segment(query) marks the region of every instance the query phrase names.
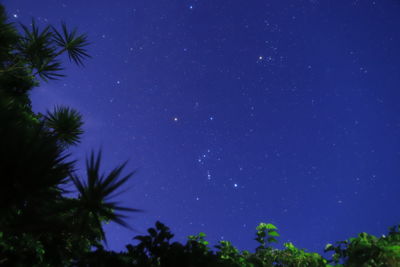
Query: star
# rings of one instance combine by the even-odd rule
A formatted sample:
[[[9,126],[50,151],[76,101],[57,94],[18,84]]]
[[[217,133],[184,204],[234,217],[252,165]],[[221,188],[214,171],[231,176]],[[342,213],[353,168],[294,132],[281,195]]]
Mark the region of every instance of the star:
[[[211,175],[209,170],[207,170],[207,179],[210,180],[211,180]]]
[[[176,117],[173,118],[174,122],[178,122],[178,118]]]

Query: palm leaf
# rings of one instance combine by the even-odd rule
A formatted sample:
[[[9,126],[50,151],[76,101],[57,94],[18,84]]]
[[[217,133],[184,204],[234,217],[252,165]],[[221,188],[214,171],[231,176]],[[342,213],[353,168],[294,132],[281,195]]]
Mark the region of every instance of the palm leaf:
[[[17,49],[26,60],[31,70],[36,70],[36,74],[38,74],[43,80],[56,79],[63,76],[59,71],[63,70],[60,63],[56,58],[57,56],[56,48],[53,41],[54,35],[52,31],[50,25],[41,30],[36,25],[35,21],[32,20],[30,28],[22,24],[21,25],[23,32],[23,36],[21,37],[17,47]]]
[[[47,111],[47,114],[43,117],[45,118],[44,122],[47,127],[53,129],[54,135],[58,137],[61,142],[67,145],[74,145],[80,142],[80,137],[83,132],[82,127],[83,123],[81,114],[77,111],[73,109],[68,107],[56,106],[53,112]]]
[[[97,156],[92,152],[89,159],[86,160],[86,168],[87,180],[83,181],[74,174],[71,174],[71,178],[79,194],[79,211],[87,214],[86,218],[98,227],[101,235],[102,240],[106,241],[105,238],[101,223],[104,221],[112,221],[125,227],[130,228],[124,219],[126,218],[126,214],[117,213],[114,211],[133,212],[139,212],[142,210],[120,206],[119,202],[108,201],[117,194],[117,190],[128,181],[128,179],[134,174],[132,173],[120,178],[122,171],[126,164],[125,163],[115,168],[106,176],[99,174],[100,170],[101,150]]]
[[[46,81],[49,80],[54,80],[58,78],[59,77],[65,77],[65,75],[57,72],[64,70],[63,69],[60,62],[56,60],[51,60],[50,62],[46,62],[41,65],[41,66],[37,68],[37,73],[40,77],[41,78]]]
[[[53,28],[54,34],[54,40],[58,46],[62,48],[67,51],[70,60],[75,62],[78,65],[83,65],[83,59],[90,57],[85,48],[89,43],[87,40],[87,34],[77,35],[77,30],[76,28],[69,32],[65,23],[61,23],[62,32],[61,30],[61,34],[57,29]]]

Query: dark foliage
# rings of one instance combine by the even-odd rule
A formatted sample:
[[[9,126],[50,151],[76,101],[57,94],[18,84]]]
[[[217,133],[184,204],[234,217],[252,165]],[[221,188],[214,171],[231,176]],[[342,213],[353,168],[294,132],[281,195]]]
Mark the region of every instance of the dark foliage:
[[[90,57],[85,48],[89,44],[87,40],[87,35],[85,34],[81,35],[77,35],[77,30],[76,28],[70,32],[67,28],[66,24],[62,22],[62,32],[57,31],[57,29],[53,28],[54,34],[55,32],[54,39],[58,46],[61,47],[68,52],[69,59],[79,65],[83,65],[83,59]]]
[[[85,35],[77,35],[75,30],[69,34],[66,25],[62,24],[63,36],[54,28],[49,26],[41,30],[33,20],[30,27],[21,25],[22,32],[18,33],[14,25],[7,22],[3,6],[0,5],[0,167],[0,265],[11,266],[68,266],[91,250],[92,246],[99,246],[105,238],[102,224],[110,220],[124,224],[125,215],[114,211],[128,212],[138,210],[122,207],[112,200],[116,192],[133,174],[129,174],[119,179],[125,164],[116,168],[104,179],[99,173],[100,153],[94,164],[93,153],[88,166],[86,183],[74,174],[75,161],[69,159],[70,155],[66,151],[66,147],[77,144],[82,133],[82,117],[76,110],[66,107],[55,107],[54,112],[43,115],[32,112],[28,93],[42,81],[60,77],[61,63],[59,57],[66,52],[74,63],[82,64],[82,60],[88,56],[84,48],[87,44]],[[77,199],[65,197],[65,186],[72,183],[80,195]]]
[[[100,230],[101,238],[105,241],[105,235],[101,225],[103,221],[112,221],[129,228],[124,219],[126,215],[117,213],[114,211],[124,211],[137,212],[141,210],[119,206],[117,202],[108,201],[115,196],[115,191],[121,187],[134,173],[130,173],[119,180],[119,177],[126,163],[123,164],[111,171],[109,175],[105,177],[99,174],[100,168],[101,153],[99,153],[96,160],[93,151],[90,158],[86,163],[87,177],[87,182],[83,182],[75,175],[71,173],[71,178],[77,189],[79,194],[78,200],[80,204],[76,214],[81,220],[82,226],[91,225],[90,222],[96,226]]]
[[[56,106],[53,112],[46,111],[47,113],[44,117],[44,122],[45,126],[49,128],[53,135],[59,139],[63,145],[77,145],[80,141],[80,137],[83,133],[82,127],[83,123],[82,118],[78,111],[75,110],[68,107],[64,107]]]
[[[263,236],[268,239],[277,235],[275,225],[261,223],[257,228],[256,236],[259,246],[254,254],[247,251],[240,252],[228,241],[220,241],[219,245],[215,245],[216,251],[210,249],[203,233],[193,236],[189,236],[186,244],[171,241],[173,235],[164,224],[157,222],[155,228],[148,229],[148,235],[137,236],[133,239],[140,241],[138,245],[126,245],[127,251],[118,253],[111,251],[105,251],[103,247],[99,247],[96,251],[88,253],[79,261],[78,266],[120,266],[151,267],[155,266],[166,267],[184,266],[197,267],[203,266],[250,267],[270,267],[274,266],[305,267],[343,266],[356,267],[362,266],[371,267],[398,267],[400,262],[400,232],[395,228],[391,228],[388,236],[383,236],[379,238],[363,233],[356,238],[352,238],[347,241],[338,242],[339,246],[327,245],[326,251],[336,251],[331,260],[327,260],[317,253],[309,253],[297,248],[291,243],[284,243],[285,249],[281,250],[272,248],[269,241],[265,242],[258,237]],[[341,244],[348,244],[344,249]],[[329,262],[334,262],[332,266]]]

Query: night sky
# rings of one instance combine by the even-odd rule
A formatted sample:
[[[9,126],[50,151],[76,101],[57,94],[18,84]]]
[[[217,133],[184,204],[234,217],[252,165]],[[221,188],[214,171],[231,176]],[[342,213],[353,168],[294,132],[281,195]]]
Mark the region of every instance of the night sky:
[[[78,0],[11,0],[3,1],[12,21],[28,24],[33,17],[42,28],[46,23],[59,26],[62,21],[88,35],[91,45],[87,48],[92,57],[83,68],[70,64],[65,57],[66,78],[42,84],[31,93],[34,111],[43,112],[57,105],[68,105],[83,113],[85,124],[81,146],[71,149],[73,159],[79,159],[78,172],[84,178],[84,160],[92,149],[103,151],[102,170],[106,172],[129,159],[126,171],[138,170],[127,186],[128,190],[117,197],[123,205],[146,210],[142,213],[132,213],[128,221],[135,232],[112,223],[105,226],[110,249],[120,251],[136,235],[142,234],[158,220],[170,227],[177,241],[183,242],[188,235],[205,232],[212,246],[222,239],[231,241],[240,249],[255,250],[255,228],[260,222],[273,223],[278,227],[280,235],[278,249],[285,242],[293,242],[295,246],[321,253],[327,243],[343,240],[362,232],[378,235],[387,234],[389,227],[400,223],[399,205],[400,195],[400,1],[394,0],[182,0],[116,0],[110,1]]]

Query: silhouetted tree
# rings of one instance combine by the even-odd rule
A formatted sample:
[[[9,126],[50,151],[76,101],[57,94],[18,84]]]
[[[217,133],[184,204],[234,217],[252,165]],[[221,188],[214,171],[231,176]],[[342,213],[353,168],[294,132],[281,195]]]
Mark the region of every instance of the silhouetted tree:
[[[123,219],[125,215],[117,212],[139,211],[135,209],[123,207],[110,200],[121,186],[131,177],[132,173],[119,179],[125,165],[117,166],[106,178],[99,174],[101,156],[100,152],[95,159],[93,152],[87,163],[87,181],[80,180],[74,173],[74,161],[70,160],[66,147],[79,144],[83,121],[79,112],[69,107],[56,106],[52,112],[48,111],[45,115],[33,112],[28,93],[41,82],[45,82],[63,77],[60,56],[67,54],[70,60],[78,65],[82,65],[84,59],[89,57],[86,50],[88,43],[86,35],[78,35],[76,29],[69,31],[65,23],[61,24],[61,32],[51,26],[40,29],[33,19],[30,26],[21,25],[22,32],[18,32],[12,23],[8,23],[4,8],[0,4],[0,230],[0,265],[15,266],[66,266],[90,251],[91,247],[100,245],[106,238],[101,224],[107,221],[114,221],[122,225],[127,226]],[[69,198],[64,195],[67,182],[75,185],[79,198]]]

